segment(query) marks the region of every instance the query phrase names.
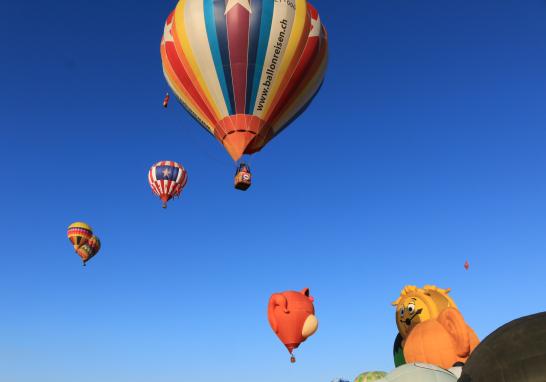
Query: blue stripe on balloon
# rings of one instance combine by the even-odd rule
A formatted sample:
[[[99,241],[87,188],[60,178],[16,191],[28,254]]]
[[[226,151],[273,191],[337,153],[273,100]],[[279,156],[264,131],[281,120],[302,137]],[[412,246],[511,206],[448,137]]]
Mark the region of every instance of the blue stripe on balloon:
[[[225,0],[213,0],[213,8],[217,40],[221,59],[224,73],[226,86],[229,97],[229,105],[235,105],[231,72],[231,65],[230,61],[228,43],[226,18],[224,14],[226,6]],[[233,116],[234,111],[231,106],[228,113]]]
[[[216,27],[215,10],[216,7],[223,8],[214,3],[220,3],[225,7],[225,2],[213,2],[213,0],[204,0],[204,5],[205,23],[209,44],[215,67],[218,79],[220,83],[225,102],[230,115],[233,114],[233,105],[232,101],[233,97],[229,92],[226,79],[219,44]]]
[[[258,50],[258,43],[260,35],[260,31],[262,7],[263,0],[253,0],[251,4],[252,12],[250,16],[249,45],[247,67],[246,111],[246,114],[252,114],[254,105],[251,102],[253,86],[253,81],[255,74],[257,52]]]
[[[262,1],[261,11],[260,30],[257,54],[255,67],[251,100],[252,101],[248,104],[252,106],[249,110],[253,111],[256,100],[264,62],[268,44],[273,15],[274,1],[270,0]]]

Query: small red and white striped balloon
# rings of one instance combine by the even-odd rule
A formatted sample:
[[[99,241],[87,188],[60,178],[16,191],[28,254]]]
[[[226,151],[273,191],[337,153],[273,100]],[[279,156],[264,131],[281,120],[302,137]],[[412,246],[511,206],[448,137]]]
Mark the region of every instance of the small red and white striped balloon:
[[[178,197],[187,183],[187,173],[183,166],[176,162],[172,161],[159,161],[150,168],[148,176],[149,184],[154,194],[158,196],[163,202],[163,208],[166,208],[167,203],[170,199]]]

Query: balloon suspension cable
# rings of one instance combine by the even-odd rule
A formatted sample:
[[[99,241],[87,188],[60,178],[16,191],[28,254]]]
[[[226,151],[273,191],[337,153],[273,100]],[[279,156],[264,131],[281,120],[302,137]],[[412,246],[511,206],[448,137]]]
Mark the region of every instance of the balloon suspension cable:
[[[239,164],[244,164],[248,166],[250,169],[250,154],[243,154],[240,159],[236,162],[237,166],[241,165]]]
[[[251,154],[246,154],[246,164],[247,164],[250,169],[251,167]]]

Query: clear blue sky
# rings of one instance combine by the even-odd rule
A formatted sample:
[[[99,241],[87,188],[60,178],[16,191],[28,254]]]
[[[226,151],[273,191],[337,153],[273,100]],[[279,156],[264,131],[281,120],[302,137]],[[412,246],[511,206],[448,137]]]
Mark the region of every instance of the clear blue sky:
[[[329,32],[331,52],[326,82],[308,111],[253,159],[254,185],[246,194],[232,189],[233,164],[225,151],[174,102],[166,111],[160,106],[167,87],[162,74],[159,49],[164,20],[176,1],[4,1],[0,8],[0,159],[2,163],[0,227],[0,381],[13,382],[96,382],[247,381],[274,382],[329,381],[336,377],[352,378],[366,369],[392,370],[392,345],[396,330],[391,303],[405,284],[448,286],[466,319],[481,338],[506,321],[545,309],[546,225],[546,2],[542,0],[418,0],[314,1]],[[270,293],[310,286],[320,324],[318,333],[298,349],[296,365],[270,329],[265,312]],[[190,172],[183,198],[163,210],[146,183],[149,165],[164,159],[180,161]],[[103,241],[102,252],[84,270],[65,236],[66,226],[77,219],[89,222]],[[468,258],[471,268],[465,273],[463,263]]]

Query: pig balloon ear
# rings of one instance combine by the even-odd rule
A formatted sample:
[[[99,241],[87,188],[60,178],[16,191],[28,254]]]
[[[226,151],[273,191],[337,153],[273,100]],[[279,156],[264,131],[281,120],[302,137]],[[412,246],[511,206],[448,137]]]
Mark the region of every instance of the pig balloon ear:
[[[272,296],[270,304],[271,304],[271,301],[274,305],[273,308],[277,306],[281,307],[285,313],[289,313],[287,306],[288,302],[286,297],[282,294],[278,293]]]
[[[272,295],[269,301],[268,310],[268,315],[269,321],[273,330],[277,332],[278,328],[278,324],[275,316],[274,311],[277,306],[281,307],[285,313],[289,313],[287,306],[287,299],[283,294],[277,293]]]
[[[456,343],[456,352],[459,357],[467,357],[471,351],[468,327],[465,322],[463,317],[457,309],[451,308],[445,308],[439,315],[437,320],[447,331]]]
[[[310,292],[309,288],[306,288],[302,289],[300,293],[301,293],[308,297],[310,296]]]

